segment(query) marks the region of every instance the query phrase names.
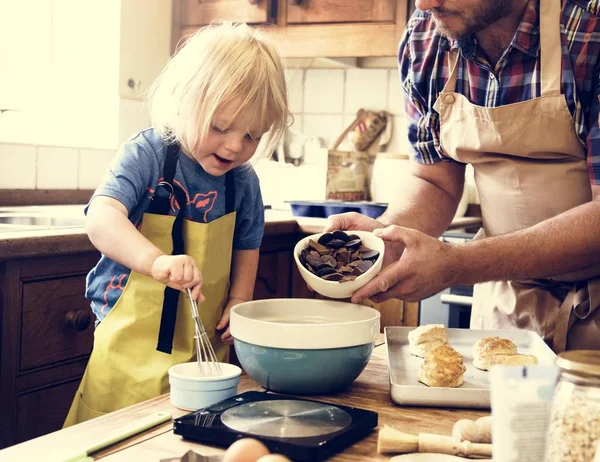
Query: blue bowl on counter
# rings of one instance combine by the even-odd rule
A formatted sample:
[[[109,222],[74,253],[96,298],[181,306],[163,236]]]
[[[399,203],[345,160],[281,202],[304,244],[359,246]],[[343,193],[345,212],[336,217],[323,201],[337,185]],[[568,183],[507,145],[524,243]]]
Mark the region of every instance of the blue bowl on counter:
[[[326,394],[341,390],[349,386],[362,372],[370,359],[376,339],[380,330],[380,312],[369,307],[328,300],[304,299],[271,299],[247,302],[237,305],[231,309],[230,327],[236,354],[241,365],[248,375],[266,389],[282,393],[305,395]]]
[[[377,218],[383,214],[387,208],[387,203],[367,202],[368,201],[353,202],[325,200],[323,201],[287,201],[290,205],[293,215],[303,217],[314,217],[325,218],[332,215],[349,212],[356,212],[373,218]]]

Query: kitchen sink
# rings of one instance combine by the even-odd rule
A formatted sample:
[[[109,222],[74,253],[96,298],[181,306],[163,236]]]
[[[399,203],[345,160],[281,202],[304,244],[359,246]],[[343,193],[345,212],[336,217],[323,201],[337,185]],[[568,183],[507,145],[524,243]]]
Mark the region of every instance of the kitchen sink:
[[[0,214],[0,224],[17,225],[20,227],[26,227],[30,226],[37,227],[83,227],[85,223],[85,218],[48,216],[38,215],[6,215]]]
[[[5,232],[23,231],[44,229],[65,228],[79,228],[84,227],[85,221],[85,217],[83,211],[84,206],[80,205],[66,205],[62,206],[33,206],[11,207],[0,207],[0,233]]]

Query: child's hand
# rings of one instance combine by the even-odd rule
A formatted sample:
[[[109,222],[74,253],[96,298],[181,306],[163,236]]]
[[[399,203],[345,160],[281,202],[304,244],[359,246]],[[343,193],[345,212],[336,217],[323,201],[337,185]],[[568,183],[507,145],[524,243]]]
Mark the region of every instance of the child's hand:
[[[154,260],[151,270],[151,275],[154,279],[167,285],[168,286],[178,290],[183,290],[191,288],[193,298],[201,302],[205,299],[201,293],[202,279],[202,275],[194,259],[187,255],[161,255]]]
[[[221,341],[230,345],[233,344],[233,338],[230,333],[229,323],[230,315],[230,311],[232,307],[236,305],[245,301],[241,299],[237,298],[230,298],[227,303],[220,320],[216,327],[216,330],[222,330],[226,328],[225,332],[221,336]]]

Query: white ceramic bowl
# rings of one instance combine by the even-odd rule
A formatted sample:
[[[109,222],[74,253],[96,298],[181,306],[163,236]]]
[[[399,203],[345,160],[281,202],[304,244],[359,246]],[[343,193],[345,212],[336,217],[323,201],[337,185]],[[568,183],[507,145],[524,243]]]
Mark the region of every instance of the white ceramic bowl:
[[[348,387],[360,374],[368,362],[380,330],[380,313],[375,309],[365,306],[330,300],[302,299],[270,299],[240,303],[231,309],[230,327],[237,356],[244,370],[265,389],[284,393],[309,395],[330,393]]]
[[[201,376],[197,362],[182,363],[171,367],[168,372],[169,376],[170,390],[170,400],[173,405],[181,409],[192,411],[209,406],[220,401],[236,395],[241,373],[241,369],[237,366],[226,363],[219,363],[221,368],[222,374],[218,376]]]
[[[320,237],[325,233],[320,233],[305,237],[296,244],[293,254],[300,273],[304,280],[313,290],[322,295],[332,298],[347,298],[375,277],[380,271],[382,266],[385,247],[384,241],[370,232],[362,231],[347,231],[348,234],[354,234],[360,237],[363,245],[371,249],[379,251],[379,256],[372,266],[363,274],[359,276],[353,281],[346,282],[328,281],[321,278],[307,270],[299,260],[299,256],[303,249],[307,247],[310,240],[317,242]]]

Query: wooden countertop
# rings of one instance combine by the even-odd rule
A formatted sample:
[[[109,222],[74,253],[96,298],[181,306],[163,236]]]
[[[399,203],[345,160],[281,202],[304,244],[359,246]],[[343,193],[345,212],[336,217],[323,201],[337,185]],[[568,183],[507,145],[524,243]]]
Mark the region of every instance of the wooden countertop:
[[[386,349],[384,344],[376,347],[369,363],[361,375],[347,391],[334,395],[311,397],[313,399],[368,409],[379,413],[379,428],[385,424],[392,424],[408,433],[428,432],[449,435],[455,422],[464,418],[474,420],[490,413],[484,411],[409,407],[399,407],[391,401]],[[52,452],[60,450],[64,454],[70,454],[84,445],[91,444],[108,436],[117,429],[151,413],[162,411],[171,412],[174,418],[189,413],[171,406],[168,395],[164,395],[107,415],[0,451],[0,460],[38,460],[43,453],[44,460],[51,460]],[[92,455],[94,459],[109,462],[128,461],[158,461],[164,458],[182,457],[190,448],[205,455],[222,454],[224,450],[186,441],[172,432],[172,423],[168,422]],[[378,430],[376,429],[367,437],[329,460],[335,461],[358,462],[388,461],[389,457],[376,452]],[[238,391],[264,390],[244,373]]]
[[[0,261],[34,257],[41,257],[59,254],[70,254],[86,252],[95,250],[83,228],[48,228],[28,231],[0,232]],[[326,223],[327,218],[293,217],[290,211],[274,210],[265,210],[266,223],[265,228],[265,237],[294,233],[314,234],[322,231]],[[481,217],[462,217],[454,220],[449,229],[459,228],[469,226],[479,226],[481,222]]]

